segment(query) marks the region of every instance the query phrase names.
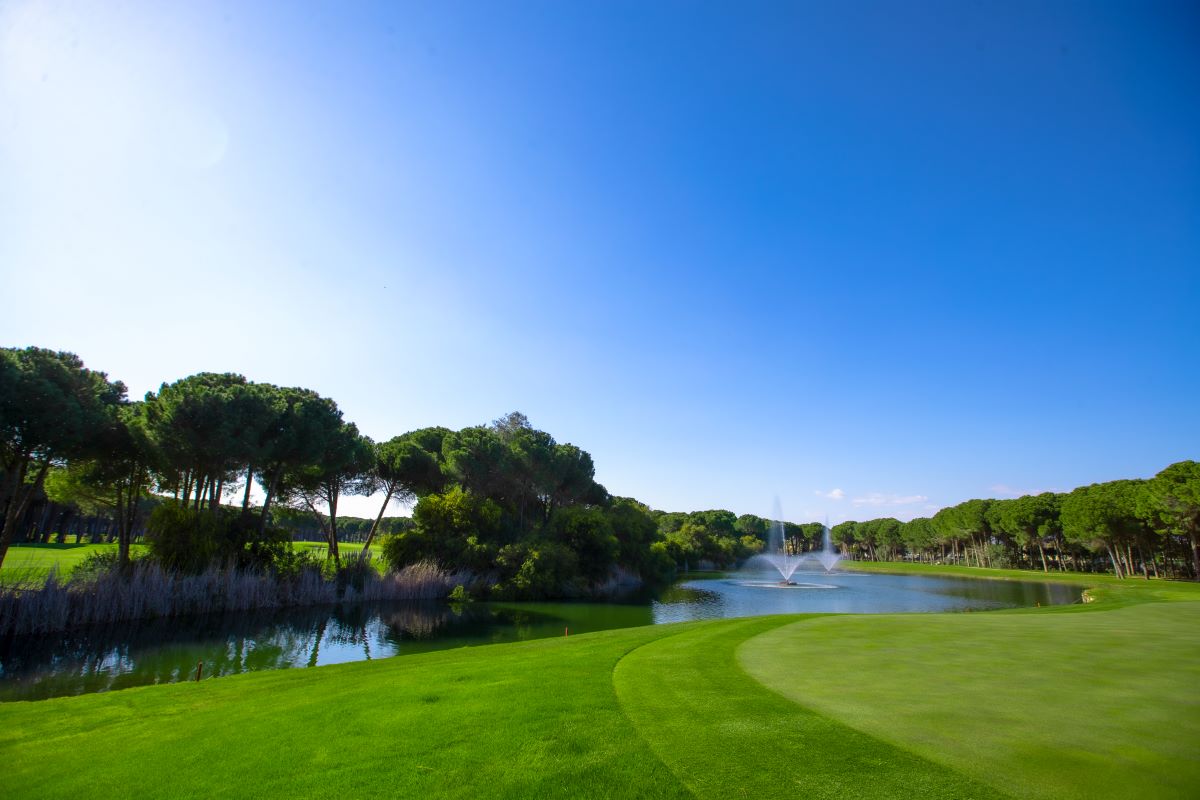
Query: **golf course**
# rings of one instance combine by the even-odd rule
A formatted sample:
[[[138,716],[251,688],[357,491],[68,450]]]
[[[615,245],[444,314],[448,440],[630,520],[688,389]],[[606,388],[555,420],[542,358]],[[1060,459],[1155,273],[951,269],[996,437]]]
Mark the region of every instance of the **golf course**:
[[[701,797],[1144,798],[1193,797],[1200,770],[1200,585],[1073,575],[1050,578],[1087,584],[1087,604],[978,613],[772,616],[640,627],[520,643],[483,646],[302,670],[281,670],[59,699],[0,704],[0,754],[7,766],[6,797],[152,796],[207,797],[236,795],[250,785],[262,797]],[[863,564],[859,568],[1033,579],[1030,572]]]

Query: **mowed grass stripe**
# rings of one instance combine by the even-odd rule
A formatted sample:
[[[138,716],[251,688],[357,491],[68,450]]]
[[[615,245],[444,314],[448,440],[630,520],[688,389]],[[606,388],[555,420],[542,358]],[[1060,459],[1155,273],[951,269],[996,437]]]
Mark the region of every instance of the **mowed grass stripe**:
[[[637,734],[619,706],[612,687],[612,669],[624,653],[669,631],[645,627],[559,639],[472,648],[303,670],[256,673],[212,680],[45,701],[0,704],[0,759],[4,764],[4,798],[131,797],[203,798],[237,796],[273,797],[554,798],[685,798],[690,794]],[[86,765],[61,754],[87,752]]]
[[[1005,796],[987,785],[790,702],[748,676],[736,663],[735,651],[744,641],[792,622],[796,617],[769,617],[716,622],[647,643],[627,655],[617,665],[612,677],[623,709],[660,759],[700,798],[731,798],[796,797],[845,800],[860,798],[997,798]],[[796,666],[782,658],[775,666],[786,674]],[[809,619],[795,624],[800,628],[816,620]]]
[[[983,780],[1017,796],[1035,798],[1195,798],[1200,777],[1200,603],[1142,603],[1063,613],[1051,610],[985,614],[828,617],[774,629],[743,644],[738,659],[749,674],[787,698],[866,733]]]

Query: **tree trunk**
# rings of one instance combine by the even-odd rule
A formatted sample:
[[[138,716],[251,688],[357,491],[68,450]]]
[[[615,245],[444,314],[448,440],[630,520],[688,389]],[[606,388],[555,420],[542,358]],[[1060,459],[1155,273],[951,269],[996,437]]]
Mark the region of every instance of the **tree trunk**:
[[[329,547],[329,551],[334,560],[336,568],[340,568],[340,556],[338,547],[337,530],[337,508],[338,494],[337,490],[331,490],[328,497],[329,507],[329,524],[328,529]]]
[[[1193,572],[1193,578],[1200,580],[1200,538],[1197,534],[1197,531],[1193,530],[1190,535]],[[0,552],[0,561],[2,561],[3,554]]]
[[[1111,547],[1106,544],[1105,546],[1113,566],[1115,576],[1119,579],[1124,579],[1118,560]]]
[[[1141,570],[1145,579],[1149,581],[1149,572],[1143,548],[1141,542],[1138,542],[1137,547]]]
[[[1048,573],[1048,567],[1047,565],[1044,547],[1040,539],[1038,541],[1038,548],[1044,573]]]
[[[382,505],[378,514],[367,535],[364,545],[360,554],[360,561],[366,562],[369,558],[369,550],[383,515],[393,495],[393,489],[389,486]]]
[[[242,507],[243,514],[247,514],[249,511],[249,507],[250,497],[253,480],[253,464],[247,465],[246,482]]]
[[[4,516],[3,526],[0,530],[0,564],[2,564],[15,535],[19,520],[23,515],[32,497],[41,487],[49,468],[49,459],[39,466],[37,476],[32,484],[26,484],[24,480],[28,467],[28,462],[21,465],[8,480],[9,485],[6,492],[7,503]]]
[[[259,530],[260,537],[264,534],[267,522],[270,505],[276,491],[282,470],[280,468],[276,468],[268,485],[260,519]]]

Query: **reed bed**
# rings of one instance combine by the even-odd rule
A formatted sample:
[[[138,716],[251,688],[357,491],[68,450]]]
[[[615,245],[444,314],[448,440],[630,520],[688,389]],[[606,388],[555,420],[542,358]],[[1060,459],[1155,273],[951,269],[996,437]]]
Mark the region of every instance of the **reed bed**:
[[[306,568],[287,578],[264,572],[214,567],[195,575],[170,572],[151,560],[140,560],[124,571],[115,568],[78,574],[63,582],[54,570],[42,580],[27,579],[0,586],[0,635],[49,633],[80,626],[152,618],[351,602],[391,600],[424,600],[445,598],[455,586],[466,581],[468,577],[448,572],[429,562],[410,565],[382,576],[372,568],[359,569],[352,566],[333,577],[324,577],[317,568]]]

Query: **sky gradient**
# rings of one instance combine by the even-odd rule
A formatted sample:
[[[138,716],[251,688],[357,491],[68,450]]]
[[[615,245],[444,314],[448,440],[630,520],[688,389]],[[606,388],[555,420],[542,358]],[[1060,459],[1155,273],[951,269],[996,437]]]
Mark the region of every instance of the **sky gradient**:
[[[974,496],[1000,497],[1152,473],[1200,452],[1200,11],[1188,2],[702,3],[87,3],[2,0],[0,29],[0,345],[64,348],[129,385],[131,397],[198,370],[241,372],[253,380],[307,386],[335,399],[362,431],[379,440],[427,424],[462,428],[519,408],[538,426],[591,452],[608,490],[669,510],[716,508],[769,515],[777,495],[788,519],[911,518]]]

